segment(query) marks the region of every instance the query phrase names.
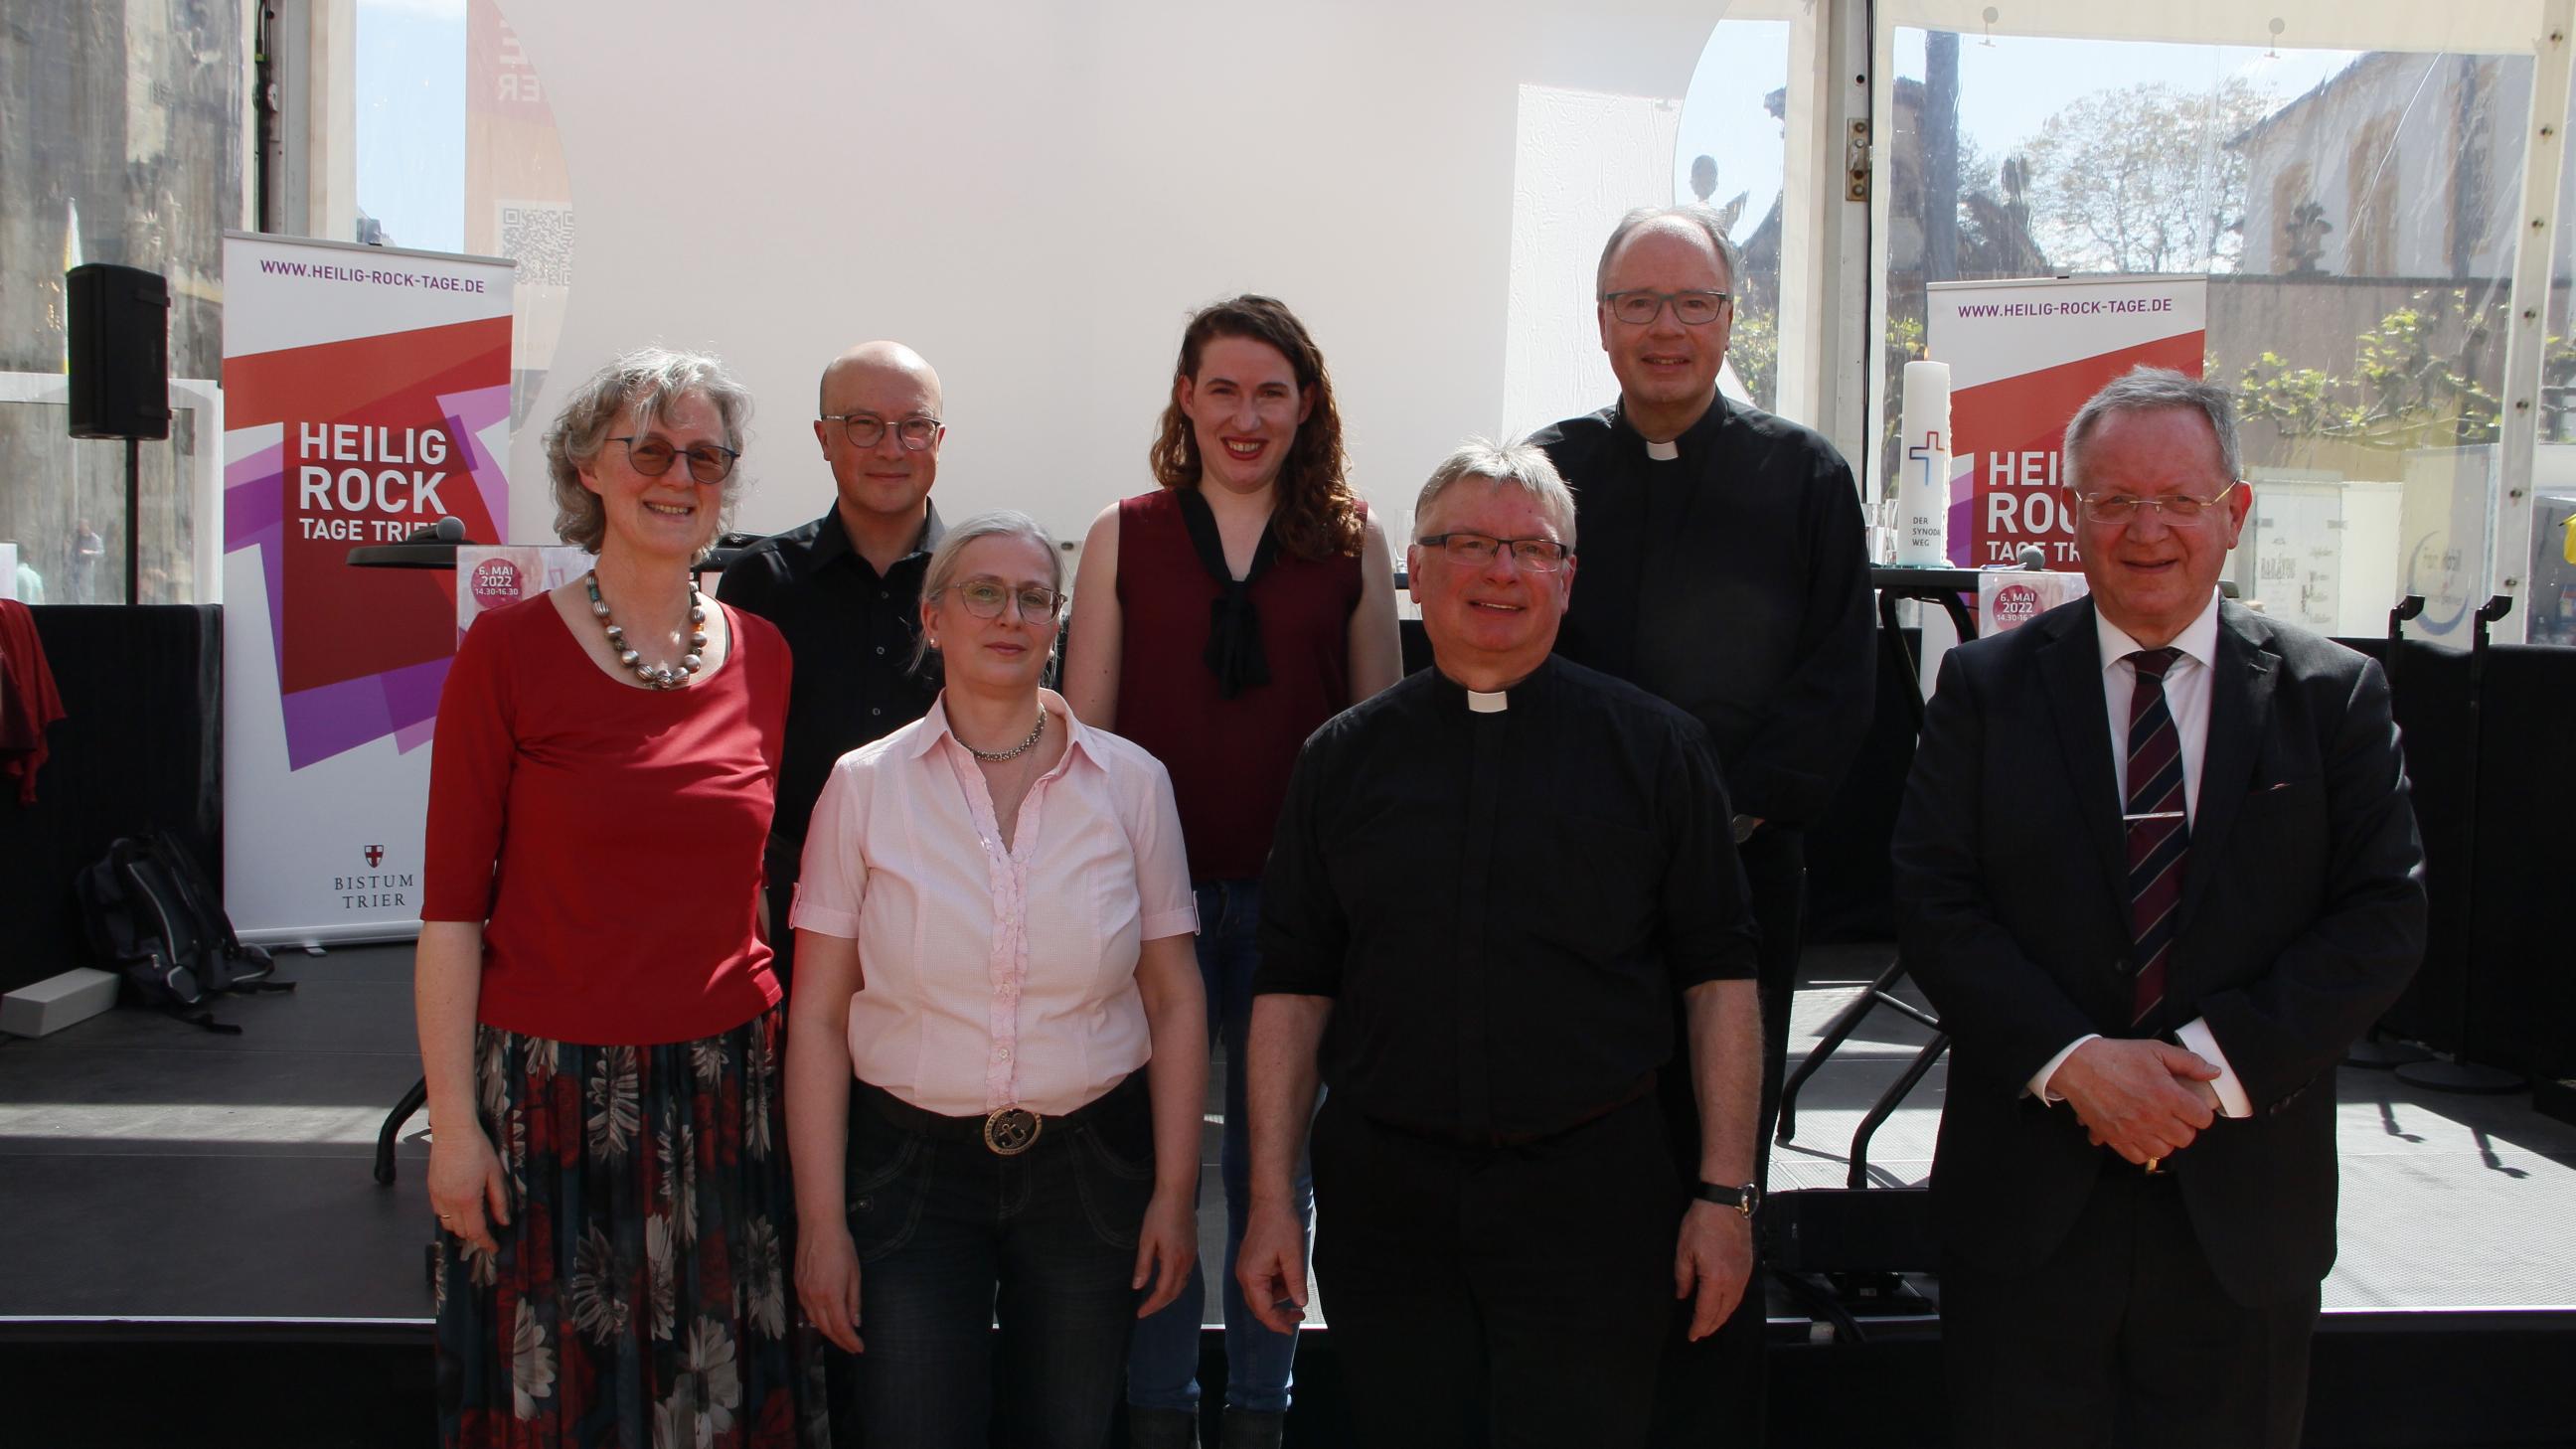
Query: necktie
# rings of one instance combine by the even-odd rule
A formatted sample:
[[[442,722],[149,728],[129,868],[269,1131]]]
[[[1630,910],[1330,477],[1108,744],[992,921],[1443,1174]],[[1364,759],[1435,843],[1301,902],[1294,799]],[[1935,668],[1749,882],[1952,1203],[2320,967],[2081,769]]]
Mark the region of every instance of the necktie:
[[[2145,1021],[2163,999],[2188,844],[2185,785],[2178,735],[2164,692],[2164,677],[2181,652],[2169,647],[2130,654],[2136,674],[2128,731],[2125,815],[2134,983],[2132,1025]]]

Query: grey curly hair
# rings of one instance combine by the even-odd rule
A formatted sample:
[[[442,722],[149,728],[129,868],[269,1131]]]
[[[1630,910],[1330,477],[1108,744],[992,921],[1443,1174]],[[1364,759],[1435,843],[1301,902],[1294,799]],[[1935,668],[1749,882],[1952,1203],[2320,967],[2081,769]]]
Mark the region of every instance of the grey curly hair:
[[[640,431],[651,427],[661,410],[685,395],[701,395],[716,409],[727,447],[742,452],[752,405],[749,393],[716,357],[647,346],[621,355],[577,387],[543,437],[558,534],[567,543],[596,553],[605,538],[605,513],[600,499],[582,484],[579,472],[594,465],[620,409],[631,409],[633,425]],[[738,465],[721,486],[716,534],[729,527],[746,478]]]

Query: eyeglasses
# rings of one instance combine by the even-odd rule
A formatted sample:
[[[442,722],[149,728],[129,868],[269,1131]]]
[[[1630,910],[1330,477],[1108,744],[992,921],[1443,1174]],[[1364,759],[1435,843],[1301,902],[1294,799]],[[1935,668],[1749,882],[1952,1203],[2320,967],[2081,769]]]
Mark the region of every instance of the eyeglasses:
[[[1451,532],[1419,538],[1420,546],[1440,549],[1448,559],[1463,566],[1479,569],[1489,567],[1503,550],[1508,549],[1517,566],[1523,571],[1544,573],[1556,571],[1574,553],[1571,548],[1553,539],[1539,538],[1504,539],[1472,532]]]
[[[2157,497],[2134,497],[2123,495],[2077,495],[2082,514],[2091,522],[2124,525],[2134,521],[2142,508],[2154,511],[2170,527],[2182,528],[2199,526],[2241,483],[2240,479],[2207,500],[2180,494]]]
[[[1016,599],[1018,616],[1029,622],[1047,624],[1054,622],[1061,594],[1048,588],[1029,586],[1014,589],[992,578],[976,578],[954,586],[954,592],[969,614],[979,619],[992,620],[1001,617],[1006,600]]]
[[[1720,290],[1692,290],[1669,292],[1636,289],[1605,294],[1601,300],[1621,323],[1638,326],[1652,324],[1668,304],[1672,308],[1675,318],[1685,326],[1704,326],[1716,320],[1730,300],[1730,293]]]
[[[926,450],[941,430],[942,422],[936,418],[917,416],[905,418],[891,424],[876,415],[862,413],[823,415],[823,421],[840,421],[850,443],[859,448],[875,448],[891,427],[903,449],[910,451]]]
[[[683,450],[658,437],[619,436],[605,440],[625,444],[631,468],[642,477],[660,477],[667,473],[676,459],[686,457],[689,476],[698,483],[711,485],[725,482],[741,453],[736,450],[713,444],[697,444]]]

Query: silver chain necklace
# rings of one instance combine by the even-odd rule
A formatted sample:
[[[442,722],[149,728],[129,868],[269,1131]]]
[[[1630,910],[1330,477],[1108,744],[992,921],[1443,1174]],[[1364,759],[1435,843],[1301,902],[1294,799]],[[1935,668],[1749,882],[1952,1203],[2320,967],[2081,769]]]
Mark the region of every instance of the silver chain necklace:
[[[1044,732],[1048,718],[1046,709],[1041,705],[1034,725],[1028,736],[1016,746],[999,752],[989,752],[978,749],[970,744],[964,746],[979,760],[996,763],[1009,761],[1026,753],[1036,746]]]
[[[595,568],[584,576],[591,610],[602,625],[609,645],[621,665],[633,672],[649,689],[664,690],[682,687],[701,668],[708,637],[702,627],[707,617],[702,597],[692,581],[688,619],[691,629],[688,648],[676,666],[643,662],[639,651],[629,645],[622,628],[612,620],[609,609],[600,595]]]

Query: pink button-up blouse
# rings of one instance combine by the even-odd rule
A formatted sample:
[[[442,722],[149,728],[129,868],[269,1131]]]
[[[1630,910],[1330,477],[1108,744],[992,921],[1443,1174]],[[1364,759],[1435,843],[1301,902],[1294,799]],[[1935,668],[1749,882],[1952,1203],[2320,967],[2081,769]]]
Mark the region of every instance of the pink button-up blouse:
[[[1006,851],[982,773],[949,729],[942,700],[921,720],[840,758],[820,794],[807,835],[792,921],[796,928],[856,941],[864,985],[851,1001],[848,1041],[856,1076],[918,1107],[947,1116],[976,1116],[1013,1104],[1054,1116],[1086,1105],[1146,1062],[1151,1050],[1135,973],[1142,941],[1195,933],[1198,924],[1175,801],[1164,767],[1136,744],[1080,724],[1058,694],[1041,691],[1050,727],[1071,730],[1064,758],[1030,788]]]

